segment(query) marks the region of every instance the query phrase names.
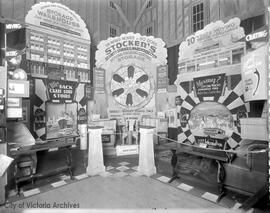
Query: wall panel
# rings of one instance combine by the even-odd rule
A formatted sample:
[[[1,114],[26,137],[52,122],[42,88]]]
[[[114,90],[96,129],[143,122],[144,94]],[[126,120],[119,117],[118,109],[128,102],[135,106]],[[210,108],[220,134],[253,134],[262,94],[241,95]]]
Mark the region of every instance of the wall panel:
[[[163,1],[159,0],[161,1],[158,1],[157,8],[157,37],[162,38],[163,38]]]
[[[167,0],[163,0],[163,7],[164,5],[163,12],[163,39],[166,41],[170,40],[169,39],[169,24],[170,26],[169,19],[169,11],[170,13],[169,8],[170,10],[169,5],[169,1]]]
[[[176,28],[176,24],[175,24],[176,22],[175,17],[176,11],[175,13],[176,1],[174,0],[169,0],[169,41],[172,41],[176,39],[176,35],[175,35],[176,30],[175,30]]]

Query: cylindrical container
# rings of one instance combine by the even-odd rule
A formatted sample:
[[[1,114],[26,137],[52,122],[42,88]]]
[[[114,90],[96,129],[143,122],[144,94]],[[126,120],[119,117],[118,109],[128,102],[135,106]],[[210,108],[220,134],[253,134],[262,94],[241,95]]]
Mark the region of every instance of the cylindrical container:
[[[80,150],[87,150],[87,124],[80,124],[78,125],[80,137]]]

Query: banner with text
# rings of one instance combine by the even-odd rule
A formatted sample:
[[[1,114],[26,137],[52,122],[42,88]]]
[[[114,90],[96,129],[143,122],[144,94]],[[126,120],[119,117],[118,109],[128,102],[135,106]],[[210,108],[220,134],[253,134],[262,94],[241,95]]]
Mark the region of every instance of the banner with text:
[[[90,36],[85,23],[78,14],[77,15],[74,11],[63,5],[58,3],[45,2],[41,2],[33,5],[31,9],[28,13],[25,18],[25,22],[34,26],[46,28],[50,30],[56,30],[62,32],[90,41]]]
[[[216,75],[206,76],[202,77],[194,78],[194,84],[197,97],[201,100],[203,100],[203,97],[217,97],[221,96],[223,91],[225,79],[225,74],[218,74],[220,75]]]
[[[47,89],[48,93],[48,98],[50,101],[57,102],[71,102],[73,101],[77,85],[77,83],[75,82],[66,81],[54,80],[47,79],[46,82]]]

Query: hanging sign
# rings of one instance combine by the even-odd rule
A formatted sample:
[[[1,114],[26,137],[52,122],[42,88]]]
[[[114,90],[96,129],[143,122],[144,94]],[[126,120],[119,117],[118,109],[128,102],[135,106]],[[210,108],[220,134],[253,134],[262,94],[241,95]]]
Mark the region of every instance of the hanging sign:
[[[248,42],[268,42],[269,37],[268,28],[266,25],[258,29],[254,32],[245,36],[245,41]]]
[[[25,21],[27,23],[39,27],[47,28],[49,30],[54,30],[66,33],[67,34],[78,37],[83,39],[90,40],[89,33],[84,22],[79,15],[74,12],[67,7],[63,5],[58,3],[44,2],[40,2],[40,3],[33,5],[31,9],[26,16]]]
[[[260,100],[267,100],[267,53],[268,49],[266,44],[265,46],[259,48],[253,51],[248,53],[244,56],[242,58],[242,75],[244,87],[244,95],[245,101]]]
[[[48,98],[50,101],[59,102],[66,102],[64,101],[72,102],[74,98],[76,86],[76,83],[74,82],[65,81],[53,80],[48,79],[46,82],[47,84]]]
[[[224,86],[225,78],[225,74],[218,74],[220,75],[216,75],[206,76],[202,77],[194,78],[194,82],[196,93],[196,94],[200,100],[204,98],[202,97],[217,97],[222,95],[222,93]]]

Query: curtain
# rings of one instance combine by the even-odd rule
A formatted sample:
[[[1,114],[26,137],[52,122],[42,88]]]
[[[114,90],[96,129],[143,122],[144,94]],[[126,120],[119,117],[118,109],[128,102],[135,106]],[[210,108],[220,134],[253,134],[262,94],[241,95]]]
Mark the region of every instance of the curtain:
[[[176,80],[178,72],[178,60],[179,44],[172,47],[168,48],[167,47],[167,52],[168,58],[167,56],[168,71],[169,85],[173,85],[175,80]]]

